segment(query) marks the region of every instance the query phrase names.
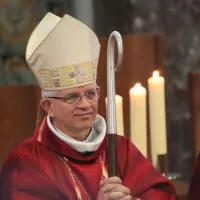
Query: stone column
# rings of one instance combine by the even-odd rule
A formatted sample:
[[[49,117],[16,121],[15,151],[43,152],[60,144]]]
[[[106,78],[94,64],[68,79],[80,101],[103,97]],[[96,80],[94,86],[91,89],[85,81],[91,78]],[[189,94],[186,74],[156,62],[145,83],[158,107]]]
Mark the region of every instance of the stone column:
[[[93,1],[91,0],[83,0],[85,1],[81,0],[82,1],[78,0],[73,0],[73,8],[75,17],[84,23],[88,26],[93,30],[95,29],[94,20],[94,14]]]

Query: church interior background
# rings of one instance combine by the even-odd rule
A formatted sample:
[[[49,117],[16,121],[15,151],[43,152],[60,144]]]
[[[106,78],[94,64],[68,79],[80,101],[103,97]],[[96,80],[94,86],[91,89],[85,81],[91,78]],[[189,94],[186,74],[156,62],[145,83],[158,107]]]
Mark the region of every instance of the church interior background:
[[[136,34],[164,34],[164,71],[166,83],[166,109],[168,156],[169,160],[169,172],[181,174],[181,180],[187,183],[190,180],[194,163],[193,158],[192,143],[191,113],[188,93],[189,95],[188,79],[189,73],[200,71],[200,26],[199,22],[200,10],[200,1],[196,0],[108,0],[11,0],[0,0],[0,84],[2,87],[7,86],[29,84],[36,84],[36,82],[27,66],[24,56],[28,39],[37,24],[48,11],[52,12],[62,17],[65,13],[69,14],[87,24],[100,38],[107,37],[112,31],[117,30],[123,35]]]

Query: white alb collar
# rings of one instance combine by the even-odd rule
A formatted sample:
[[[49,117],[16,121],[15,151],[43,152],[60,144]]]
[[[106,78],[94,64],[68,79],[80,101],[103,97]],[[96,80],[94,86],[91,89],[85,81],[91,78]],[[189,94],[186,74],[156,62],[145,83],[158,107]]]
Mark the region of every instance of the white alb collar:
[[[92,129],[88,137],[83,141],[78,141],[72,138],[55,127],[52,123],[50,119],[50,117],[48,114],[47,119],[47,123],[51,131],[62,141],[68,145],[72,148],[81,153],[88,152],[92,152],[97,150],[102,142],[106,134],[106,123],[103,117],[99,115],[97,115],[97,116],[92,127]]]

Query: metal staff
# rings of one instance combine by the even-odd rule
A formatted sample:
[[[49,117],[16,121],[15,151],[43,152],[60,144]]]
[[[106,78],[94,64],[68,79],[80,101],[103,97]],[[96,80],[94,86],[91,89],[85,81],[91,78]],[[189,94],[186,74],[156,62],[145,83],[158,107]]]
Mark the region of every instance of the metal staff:
[[[110,34],[110,36],[108,41],[107,50],[107,116],[108,136],[108,171],[109,177],[114,176],[118,176],[118,163],[117,142],[117,135],[116,116],[116,111],[115,90],[115,71],[119,70],[122,64],[123,58],[123,48],[122,39],[120,33],[116,31],[115,31]],[[115,55],[115,41],[116,41],[118,52],[118,59],[116,67],[114,67]]]

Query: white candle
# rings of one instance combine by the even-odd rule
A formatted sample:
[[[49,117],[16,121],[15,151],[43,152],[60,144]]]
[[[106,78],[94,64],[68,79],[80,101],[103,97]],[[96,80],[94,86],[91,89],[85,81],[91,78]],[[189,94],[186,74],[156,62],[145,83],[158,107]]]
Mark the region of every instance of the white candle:
[[[130,97],[130,114],[131,134],[131,139],[132,141],[145,157],[147,157],[147,127],[146,108],[146,90],[145,88],[140,85],[142,84],[137,83],[134,87],[130,89],[129,93]]]
[[[153,74],[153,77],[149,78],[148,81],[149,99],[150,119],[150,131],[151,145],[152,161],[153,165],[157,168],[158,167],[158,163],[157,156],[163,154],[167,154],[167,150],[166,131],[166,123],[165,102],[165,81],[163,77],[159,76],[159,74],[156,70]]]
[[[116,116],[117,130],[117,134],[123,136],[124,136],[124,127],[123,112],[123,99],[120,95],[116,95],[115,97],[116,103]],[[105,99],[106,103],[106,111],[107,109],[107,98]]]

